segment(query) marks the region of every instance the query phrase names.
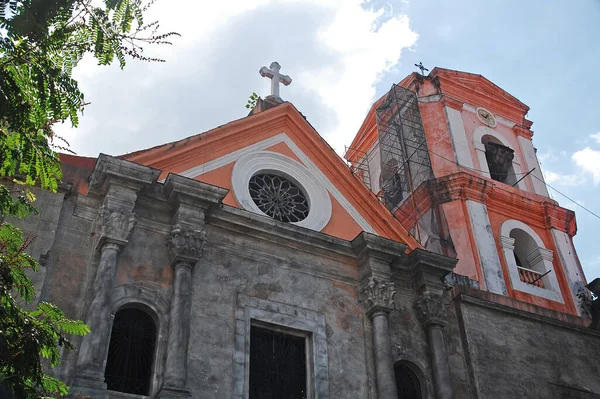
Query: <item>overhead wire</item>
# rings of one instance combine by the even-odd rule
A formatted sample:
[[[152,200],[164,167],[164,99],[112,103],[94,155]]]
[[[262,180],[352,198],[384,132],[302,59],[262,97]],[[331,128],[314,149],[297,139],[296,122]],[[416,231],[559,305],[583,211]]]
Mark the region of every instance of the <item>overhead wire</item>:
[[[577,202],[560,191],[544,181],[533,174],[531,176],[541,182],[547,187],[553,190],[573,203],[597,218],[600,219],[600,215],[599,215]],[[461,165],[457,162],[449,159],[436,153],[429,149],[428,151],[432,154],[436,156],[463,168],[482,173],[488,172],[485,171]],[[507,174],[515,176],[518,175],[523,175],[530,172],[522,173]]]

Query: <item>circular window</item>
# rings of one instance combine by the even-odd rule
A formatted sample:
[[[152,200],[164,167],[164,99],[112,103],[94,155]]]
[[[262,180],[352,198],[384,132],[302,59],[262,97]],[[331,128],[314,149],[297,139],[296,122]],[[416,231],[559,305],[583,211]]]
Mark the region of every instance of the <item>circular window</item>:
[[[305,195],[298,186],[291,181],[281,176],[270,174],[257,174],[252,177],[249,182],[249,190],[252,199],[262,212],[275,219],[285,222],[298,222],[306,218],[309,211],[309,207],[307,199]]]
[[[235,199],[243,209],[268,216],[276,220],[285,222],[317,231],[321,231],[329,222],[332,212],[332,204],[319,170],[315,168],[310,170],[299,162],[282,154],[268,151],[259,151],[246,154],[238,159],[235,163],[232,172],[232,189]]]

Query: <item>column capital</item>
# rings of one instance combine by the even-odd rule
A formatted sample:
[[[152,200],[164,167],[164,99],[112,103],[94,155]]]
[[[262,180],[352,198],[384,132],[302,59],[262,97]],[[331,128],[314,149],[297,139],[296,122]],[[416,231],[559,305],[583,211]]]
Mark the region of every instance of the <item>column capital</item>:
[[[121,209],[109,209],[103,205],[100,210],[97,221],[99,228],[99,235],[96,249],[101,250],[107,245],[117,245],[119,249],[122,249],[127,243],[136,224],[136,217],[134,213]]]
[[[512,251],[513,249],[514,251],[515,244],[514,246],[515,240],[515,239],[510,237],[500,236],[498,238],[498,242],[501,248]]]
[[[428,291],[425,291],[417,296],[414,306],[419,320],[426,328],[433,325],[443,326],[447,323],[446,318],[447,310],[447,306],[442,295],[434,294]]]
[[[395,306],[394,298],[396,294],[395,288],[395,284],[388,279],[381,279],[374,277],[369,277],[362,285],[360,288],[360,299],[366,311],[367,315],[372,316],[378,313],[384,313],[386,314],[394,310]]]
[[[207,241],[206,230],[196,229],[187,227],[183,227],[179,224],[174,224],[168,238],[168,244],[171,261],[171,266],[174,267],[180,263],[187,263],[193,266],[202,256],[203,249]]]

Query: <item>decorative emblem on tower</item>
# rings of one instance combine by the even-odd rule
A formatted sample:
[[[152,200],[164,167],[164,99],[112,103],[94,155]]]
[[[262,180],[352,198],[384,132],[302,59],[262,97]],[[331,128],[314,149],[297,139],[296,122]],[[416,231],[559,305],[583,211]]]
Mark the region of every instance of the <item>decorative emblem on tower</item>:
[[[494,127],[498,124],[497,123],[496,119],[493,114],[486,109],[482,108],[477,108],[476,112],[479,119],[485,124],[490,127]]]

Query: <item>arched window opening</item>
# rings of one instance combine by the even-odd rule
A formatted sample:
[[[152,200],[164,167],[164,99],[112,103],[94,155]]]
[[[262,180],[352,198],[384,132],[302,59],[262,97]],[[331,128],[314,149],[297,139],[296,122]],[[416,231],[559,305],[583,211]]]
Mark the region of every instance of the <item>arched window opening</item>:
[[[494,180],[507,184],[512,185],[517,181],[512,163],[514,158],[514,150],[504,145],[496,138],[492,136],[487,135],[482,137],[482,142],[485,147],[485,154],[491,178]]]
[[[156,342],[157,328],[153,318],[142,310],[135,308],[126,308],[118,311],[115,316],[111,336],[105,373],[105,379],[109,390],[142,395],[149,395]]]
[[[399,363],[394,366],[396,386],[397,386],[398,399],[422,399],[422,393],[421,384],[416,374],[406,365]]]
[[[394,209],[401,203],[404,196],[404,192],[407,191],[404,186],[405,182],[402,175],[403,171],[398,161],[394,158],[389,158],[382,166],[380,177],[380,185],[385,203],[389,209]]]
[[[513,252],[515,258],[520,280],[528,284],[534,285],[543,288],[548,286],[544,284],[546,277],[544,275],[547,271],[541,257],[539,255],[539,249],[536,242],[529,234],[522,230],[518,229],[513,229],[510,233],[510,237],[514,239],[514,248]]]

